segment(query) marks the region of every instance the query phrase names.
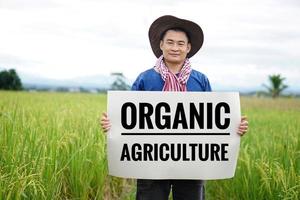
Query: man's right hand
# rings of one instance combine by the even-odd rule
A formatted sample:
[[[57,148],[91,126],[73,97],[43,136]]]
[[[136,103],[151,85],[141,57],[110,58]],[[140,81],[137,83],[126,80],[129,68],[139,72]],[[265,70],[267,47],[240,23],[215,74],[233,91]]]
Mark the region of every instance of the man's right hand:
[[[105,133],[106,132],[109,131],[111,127],[111,124],[106,112],[104,112],[103,111],[102,116],[99,122],[101,127]]]

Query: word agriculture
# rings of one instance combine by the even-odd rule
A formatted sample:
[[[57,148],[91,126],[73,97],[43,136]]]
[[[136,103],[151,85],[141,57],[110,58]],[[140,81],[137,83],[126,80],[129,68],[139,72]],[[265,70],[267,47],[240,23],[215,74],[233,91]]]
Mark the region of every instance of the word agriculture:
[[[228,150],[227,151],[228,144],[221,143],[221,144],[212,143],[208,144],[202,144],[192,143],[186,144],[176,143],[178,144],[173,143],[169,144],[165,143],[159,144],[155,143],[153,144],[145,143],[141,144],[135,143],[130,146],[128,144],[124,144],[121,156],[120,161],[169,161],[167,160],[176,161],[229,161],[227,156]]]

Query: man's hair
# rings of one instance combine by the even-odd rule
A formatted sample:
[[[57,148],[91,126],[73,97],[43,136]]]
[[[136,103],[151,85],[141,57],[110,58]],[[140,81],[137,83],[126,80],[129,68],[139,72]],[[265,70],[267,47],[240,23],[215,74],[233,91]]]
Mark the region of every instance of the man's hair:
[[[178,27],[173,27],[175,28],[170,28],[164,31],[160,36],[160,40],[163,40],[167,31],[172,30],[177,32],[181,32],[185,33],[186,37],[187,35],[188,43],[191,43],[190,36],[188,32],[182,28]]]

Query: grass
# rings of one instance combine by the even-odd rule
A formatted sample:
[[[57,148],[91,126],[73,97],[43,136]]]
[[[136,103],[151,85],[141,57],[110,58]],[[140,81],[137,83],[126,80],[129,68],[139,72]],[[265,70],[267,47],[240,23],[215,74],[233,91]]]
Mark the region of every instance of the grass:
[[[0,91],[0,199],[113,199],[129,200],[135,198],[135,181],[110,177],[107,173],[106,146],[105,136],[100,131],[98,121],[101,111],[106,110],[106,95],[90,94],[7,92]],[[249,117],[250,125],[249,133],[242,139],[239,159],[235,177],[228,180],[208,181],[206,185],[206,199],[300,199],[300,145],[299,141],[300,131],[300,99],[260,99],[247,97],[241,99],[243,113]]]
[[[208,192],[208,199],[299,199],[300,195],[300,145],[299,141],[300,131],[300,99],[268,99],[242,98],[242,112],[249,116],[250,126],[249,133],[242,139],[238,165],[234,179],[218,181],[212,181],[207,184]]]

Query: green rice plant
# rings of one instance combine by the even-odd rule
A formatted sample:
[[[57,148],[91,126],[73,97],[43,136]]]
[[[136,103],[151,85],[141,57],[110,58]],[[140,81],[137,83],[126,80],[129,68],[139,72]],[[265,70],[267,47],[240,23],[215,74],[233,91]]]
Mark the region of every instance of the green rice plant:
[[[250,127],[248,134],[241,139],[240,153],[235,176],[234,178],[226,180],[208,181],[207,186],[208,191],[207,194],[208,199],[299,199],[300,183],[300,146],[299,142],[300,130],[300,99],[280,99],[274,100],[270,99],[242,98],[241,104],[243,113],[249,117]]]
[[[110,200],[119,199],[124,200],[135,199],[135,180],[112,177],[108,175],[106,152],[106,137],[100,130],[98,121],[102,111],[106,110],[106,95],[102,94],[58,93],[0,92],[0,199],[101,199]],[[300,183],[300,145],[299,141],[300,131],[300,99],[260,99],[252,97],[243,97],[241,101],[243,114],[248,116],[250,124],[248,134],[241,139],[240,153],[236,171],[234,178],[226,180],[206,181],[206,199],[299,199]]]
[[[1,176],[0,185],[0,196],[4,199],[89,199],[93,198],[102,199],[104,188],[104,182],[107,176],[107,169],[105,147],[105,137],[101,132],[98,125],[98,119],[100,111],[105,109],[105,96],[77,94],[35,93],[23,93],[1,92],[0,109],[1,132],[0,145],[1,150],[0,157]]]

